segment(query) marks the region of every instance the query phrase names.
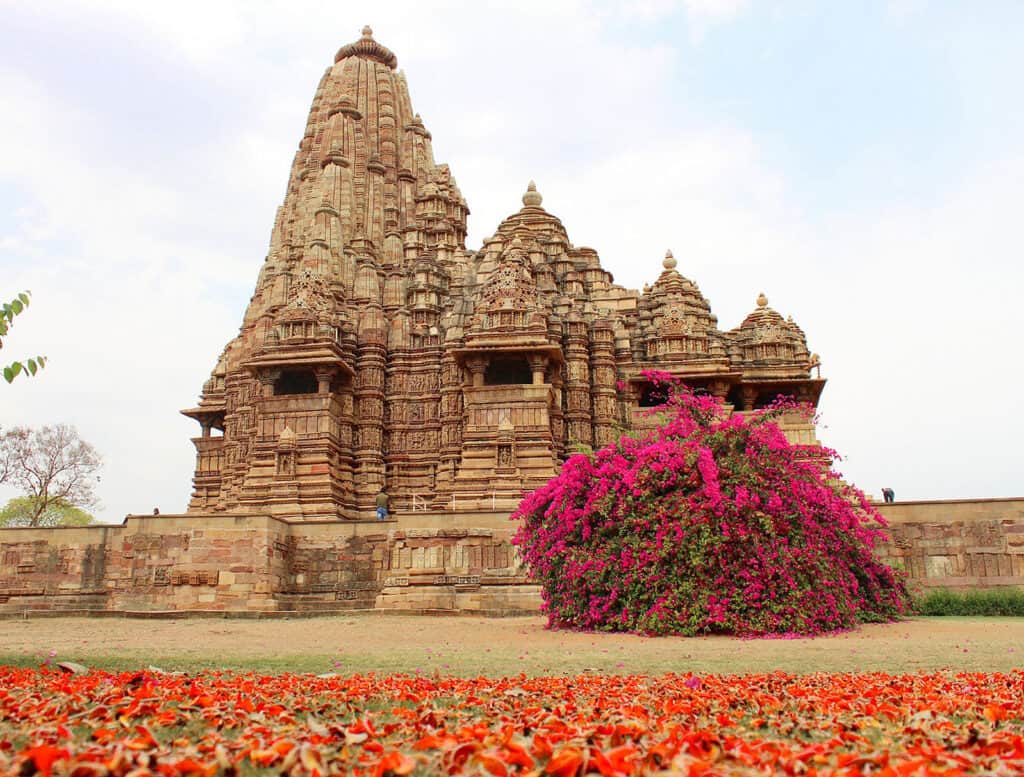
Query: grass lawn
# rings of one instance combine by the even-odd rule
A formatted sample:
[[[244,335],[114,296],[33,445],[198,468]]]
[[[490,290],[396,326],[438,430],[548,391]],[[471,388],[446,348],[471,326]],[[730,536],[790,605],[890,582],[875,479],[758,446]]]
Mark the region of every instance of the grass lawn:
[[[106,670],[128,670],[154,665],[167,670],[237,669],[263,672],[336,673],[397,672],[426,675],[479,676],[609,674],[658,674],[669,672],[739,674],[781,671],[790,673],[882,671],[896,673],[944,669],[993,672],[1024,668],[1024,618],[920,617],[812,639],[765,639],[645,637],[626,634],[580,633],[547,630],[541,617],[501,618],[405,616],[368,613],[329,617],[263,620],[202,619],[158,620],[111,618],[46,618],[3,621],[0,627],[0,665],[36,666],[45,661],[71,661]]]

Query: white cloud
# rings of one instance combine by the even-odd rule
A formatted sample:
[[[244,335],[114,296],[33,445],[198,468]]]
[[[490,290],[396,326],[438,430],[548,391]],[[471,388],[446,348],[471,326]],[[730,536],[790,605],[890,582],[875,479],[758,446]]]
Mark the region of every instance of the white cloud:
[[[732,20],[748,10],[750,5],[749,0],[684,0],[684,5],[690,18],[696,20],[703,20],[717,22]]]
[[[45,353],[51,360],[42,376],[1,388],[0,424],[73,422],[106,456],[102,496],[107,520],[159,506],[164,513],[184,508],[190,487],[193,424],[176,413],[193,402],[219,350],[236,331],[259,268],[315,83],[337,49],[369,21],[408,72],[414,103],[434,135],[437,158],[449,162],[472,209],[470,243],[475,246],[512,212],[531,177],[576,244],[593,246],[619,282],[637,287],[656,278],[665,248],[673,248],[682,272],[698,282],[725,328],[738,324],[763,289],[780,312],[794,315],[824,359],[826,439],[849,454],[848,473],[871,490],[891,484],[901,496],[991,496],[1011,493],[1019,481],[1015,443],[1024,433],[1011,394],[1024,378],[1011,334],[1021,330],[1015,205],[1024,197],[1024,157],[1007,153],[1003,161],[935,194],[934,202],[881,213],[870,209],[834,217],[799,207],[785,170],[772,165],[758,137],[744,127],[708,123],[686,112],[679,51],[617,34],[618,19],[601,4],[336,4],[204,4],[202,15],[187,7],[92,1],[50,3],[38,9],[41,40],[54,25],[117,23],[98,45],[114,47],[127,35],[170,62],[199,103],[214,103],[202,126],[194,115],[170,113],[145,152],[126,161],[105,149],[135,147],[141,141],[119,117],[66,98],[69,86],[8,62],[0,72],[6,114],[0,132],[0,178],[5,215],[0,224],[0,294],[31,287],[34,304],[13,330],[6,353]],[[689,21],[715,25],[742,18],[748,3],[688,2]],[[671,12],[655,0],[650,13]]]

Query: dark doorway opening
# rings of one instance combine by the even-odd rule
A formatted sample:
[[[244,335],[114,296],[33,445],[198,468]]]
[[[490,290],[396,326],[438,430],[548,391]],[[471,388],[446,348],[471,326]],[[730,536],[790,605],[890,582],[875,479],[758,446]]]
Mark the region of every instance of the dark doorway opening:
[[[532,373],[525,357],[504,357],[492,360],[488,365],[485,375],[485,385],[505,385],[532,384]]]
[[[274,384],[274,392],[276,396],[288,395],[315,394],[318,390],[318,383],[314,374],[310,371],[301,371],[291,370],[283,372]]]

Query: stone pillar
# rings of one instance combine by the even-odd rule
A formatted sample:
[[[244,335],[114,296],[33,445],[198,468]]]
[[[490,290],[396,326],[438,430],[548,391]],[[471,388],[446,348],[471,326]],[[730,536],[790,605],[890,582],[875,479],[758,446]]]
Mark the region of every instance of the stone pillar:
[[[261,385],[261,392],[263,397],[272,397],[274,394],[274,386],[281,374],[280,369],[264,369],[259,371],[258,375],[258,379]]]
[[[545,374],[548,360],[546,356],[537,354],[532,354],[528,357],[528,361],[532,374],[532,385],[541,385],[545,383]]]
[[[462,442],[462,413],[463,409],[462,388],[462,372],[453,355],[446,350],[442,358],[440,394],[441,445],[438,469],[436,475],[436,489],[438,494],[449,491],[460,457]]]
[[[600,320],[594,324],[590,346],[591,363],[593,375],[592,399],[593,415],[594,447],[602,447],[615,440],[616,400],[615,382],[616,378],[614,333],[610,322]]]
[[[593,445],[589,365],[589,340],[586,323],[581,317],[576,320],[567,320],[568,333],[566,341],[567,384],[566,388],[568,432],[570,442],[587,446]]]
[[[318,394],[322,395],[326,395],[330,393],[332,383],[335,373],[334,368],[319,368],[315,370],[315,374],[318,384]]]
[[[717,379],[709,382],[708,389],[710,394],[724,402],[728,394],[730,387],[729,381],[722,379]]]
[[[628,335],[625,331],[620,330],[615,333],[615,362],[617,382],[616,389],[618,420],[628,426],[632,426],[633,421],[632,414],[634,405],[632,399],[632,395],[629,389],[625,387],[622,391],[618,390],[619,381],[625,384],[626,376],[630,374],[633,361],[631,345]]]
[[[385,485],[385,467],[383,451],[383,428],[384,384],[386,357],[385,331],[372,330],[360,333],[360,340],[357,348],[355,389],[357,442],[355,449],[355,489],[358,518],[370,517],[375,505],[375,497]]]
[[[560,461],[565,459],[566,453],[566,436],[562,397],[563,397],[561,369],[559,364],[555,364],[550,379],[552,386],[552,395],[550,411],[551,427],[553,442],[553,451],[556,459]]]
[[[480,387],[485,385],[485,374],[489,361],[486,357],[480,356],[475,356],[467,359],[466,366],[471,374],[472,387]]]
[[[754,404],[758,394],[756,387],[747,385],[742,387],[740,392],[741,402],[741,408],[744,412],[754,410]]]

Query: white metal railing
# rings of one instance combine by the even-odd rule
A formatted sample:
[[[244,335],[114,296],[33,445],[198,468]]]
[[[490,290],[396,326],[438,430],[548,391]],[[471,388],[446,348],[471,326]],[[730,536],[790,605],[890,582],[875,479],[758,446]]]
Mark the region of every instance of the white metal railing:
[[[430,505],[436,495],[430,494],[424,495],[420,493],[414,493],[409,495],[409,506],[408,508],[410,512],[426,512],[430,510]],[[497,511],[497,491],[493,489],[490,493],[491,511]],[[469,498],[470,502],[475,502],[477,507],[469,509],[479,509],[483,506],[479,503],[488,498],[485,493],[481,498]],[[457,507],[456,494],[452,493],[450,501],[450,510],[456,513]],[[520,498],[529,492],[525,491],[520,496]]]

